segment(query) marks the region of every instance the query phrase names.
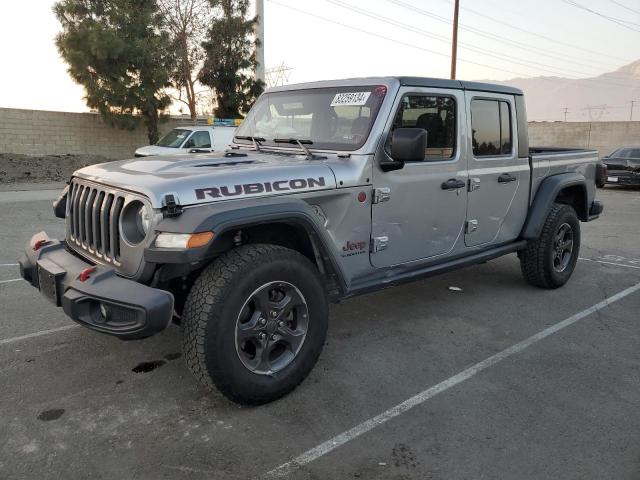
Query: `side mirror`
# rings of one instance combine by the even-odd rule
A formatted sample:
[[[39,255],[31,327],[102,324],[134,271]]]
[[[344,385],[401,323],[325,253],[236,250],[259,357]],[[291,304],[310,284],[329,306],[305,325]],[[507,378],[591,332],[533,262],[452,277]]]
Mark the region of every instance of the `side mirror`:
[[[184,144],[182,148],[191,148],[195,147],[195,143],[190,139]]]
[[[427,144],[427,134],[426,130],[419,128],[396,128],[392,134],[390,155],[393,160],[403,164],[407,161],[423,161],[425,157],[425,152]]]

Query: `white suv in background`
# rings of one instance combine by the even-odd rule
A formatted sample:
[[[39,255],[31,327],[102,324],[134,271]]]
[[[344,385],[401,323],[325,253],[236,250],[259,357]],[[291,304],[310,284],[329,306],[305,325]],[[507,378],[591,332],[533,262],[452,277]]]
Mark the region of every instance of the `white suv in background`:
[[[142,157],[162,155],[173,155],[183,153],[189,153],[193,150],[207,151],[224,150],[233,140],[236,128],[234,127],[220,126],[216,127],[208,126],[181,126],[170,131],[154,145],[150,145],[138,148],[135,152],[135,157]]]

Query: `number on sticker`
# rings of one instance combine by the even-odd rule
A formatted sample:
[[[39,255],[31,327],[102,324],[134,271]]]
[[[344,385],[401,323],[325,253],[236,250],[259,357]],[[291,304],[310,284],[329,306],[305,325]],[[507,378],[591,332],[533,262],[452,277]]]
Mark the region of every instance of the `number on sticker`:
[[[337,93],[333,99],[330,105],[331,107],[340,106],[361,106],[365,105],[371,93],[372,92],[350,92],[346,93]]]

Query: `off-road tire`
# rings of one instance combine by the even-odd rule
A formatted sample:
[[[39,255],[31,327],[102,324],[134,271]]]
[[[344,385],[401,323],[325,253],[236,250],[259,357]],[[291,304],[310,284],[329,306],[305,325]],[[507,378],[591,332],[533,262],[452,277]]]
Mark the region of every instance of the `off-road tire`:
[[[568,281],[572,274],[578,259],[580,247],[580,226],[578,217],[573,207],[569,205],[555,203],[551,209],[545,221],[539,238],[529,241],[526,248],[519,253],[522,273],[527,282],[535,286],[548,289],[553,289],[561,287]],[[564,271],[560,272],[554,268],[555,238],[560,227],[567,223],[573,231],[573,247],[568,265]]]
[[[239,404],[252,405],[264,404],[280,398],[295,389],[305,378],[316,363],[325,342],[328,320],[328,306],[322,280],[317,269],[307,258],[296,251],[284,247],[267,244],[250,244],[233,249],[219,257],[202,271],[192,287],[185,304],[183,319],[183,353],[188,368],[203,385],[216,388],[229,399]],[[303,295],[307,305],[309,320],[305,339],[294,359],[284,369],[268,374],[255,374],[244,366],[236,348],[236,323],[241,310],[256,288],[273,281],[287,282],[295,286]]]

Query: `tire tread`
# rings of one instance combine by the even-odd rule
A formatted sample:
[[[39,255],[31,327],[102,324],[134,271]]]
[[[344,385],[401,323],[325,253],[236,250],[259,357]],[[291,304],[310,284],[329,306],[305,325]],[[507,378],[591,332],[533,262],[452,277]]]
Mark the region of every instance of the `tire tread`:
[[[575,210],[570,205],[555,203],[547,216],[540,235],[537,239],[529,241],[526,248],[522,252],[520,256],[521,270],[526,281],[530,284],[541,288],[550,289],[556,288],[561,285],[556,285],[552,277],[552,272],[546,267],[545,263],[547,259],[549,245],[555,232],[557,219],[567,213],[571,213],[575,216]]]
[[[201,384],[212,389],[216,388],[236,402],[244,404],[259,404],[275,399],[268,395],[261,395],[256,392],[251,399],[236,393],[228,385],[214,379],[220,366],[216,365],[207,365],[205,346],[210,323],[223,321],[219,313],[238,276],[248,273],[260,262],[277,257],[282,257],[304,263],[315,270],[315,266],[304,256],[297,251],[273,244],[248,244],[230,250],[219,257],[203,270],[192,286],[186,301],[183,316],[183,334],[182,347],[184,360],[189,370]],[[303,375],[288,390],[293,390],[307,375]],[[309,370],[321,352],[318,351]]]

